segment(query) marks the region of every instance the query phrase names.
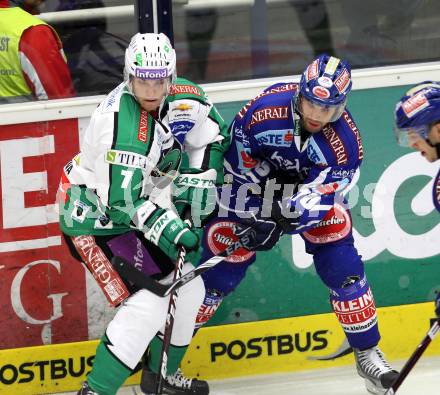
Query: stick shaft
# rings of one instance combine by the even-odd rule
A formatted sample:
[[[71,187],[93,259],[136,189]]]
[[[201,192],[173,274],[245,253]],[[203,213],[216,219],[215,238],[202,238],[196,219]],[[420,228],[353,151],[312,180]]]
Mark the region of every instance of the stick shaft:
[[[408,375],[412,370],[429,345],[438,333],[440,328],[439,324],[440,322],[440,318],[434,322],[427,334],[419,344],[416,349],[400,371],[399,375],[396,380],[392,386],[384,395],[394,395],[397,391]]]

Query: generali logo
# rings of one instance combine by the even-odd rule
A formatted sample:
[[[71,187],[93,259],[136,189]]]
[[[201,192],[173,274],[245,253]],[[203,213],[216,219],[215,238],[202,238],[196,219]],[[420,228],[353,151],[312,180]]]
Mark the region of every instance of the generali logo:
[[[138,140],[145,143],[147,141],[148,131],[148,112],[143,110],[142,110],[140,114],[139,126],[138,133]]]
[[[256,111],[252,114],[252,118],[250,122],[250,126],[263,122],[267,120],[284,119],[288,119],[288,106],[277,106],[275,107],[269,107]]]

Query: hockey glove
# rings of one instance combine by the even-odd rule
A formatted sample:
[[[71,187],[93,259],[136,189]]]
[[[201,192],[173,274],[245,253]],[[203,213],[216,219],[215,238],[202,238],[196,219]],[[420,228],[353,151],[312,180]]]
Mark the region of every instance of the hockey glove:
[[[180,216],[182,216],[183,211],[186,206],[190,206],[192,223],[197,227],[202,227],[202,221],[214,211],[216,204],[216,183],[217,173],[215,169],[211,169],[204,172],[191,174],[181,174],[175,179],[173,189],[173,202]]]
[[[234,229],[234,234],[240,238],[246,236],[250,239],[245,248],[251,251],[264,251],[272,249],[278,241],[283,233],[281,227],[271,218],[258,218],[252,213],[250,218],[242,219],[238,220],[241,222],[235,224]]]
[[[435,312],[438,318],[440,318],[440,291],[439,291],[436,296],[435,305]]]
[[[183,246],[188,251],[196,250],[199,245],[199,239],[196,233],[192,232],[188,226],[172,211],[161,208],[157,208],[149,217],[145,223],[144,230],[144,234],[145,238],[157,246],[173,260],[177,258],[178,250],[179,246]]]
[[[279,226],[282,229],[283,233],[289,234],[294,233],[299,224],[299,214],[291,209],[291,198],[286,198],[288,199],[276,200],[272,203],[272,210],[271,215],[273,219]]]

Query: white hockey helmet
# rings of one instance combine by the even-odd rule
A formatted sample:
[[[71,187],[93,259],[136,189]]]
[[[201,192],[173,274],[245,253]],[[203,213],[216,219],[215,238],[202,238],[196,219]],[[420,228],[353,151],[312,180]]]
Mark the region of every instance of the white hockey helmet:
[[[125,53],[125,60],[124,77],[127,81],[130,75],[143,79],[153,79],[170,78],[173,83],[176,76],[176,54],[167,36],[162,33],[158,34],[154,33],[138,33],[133,36]]]

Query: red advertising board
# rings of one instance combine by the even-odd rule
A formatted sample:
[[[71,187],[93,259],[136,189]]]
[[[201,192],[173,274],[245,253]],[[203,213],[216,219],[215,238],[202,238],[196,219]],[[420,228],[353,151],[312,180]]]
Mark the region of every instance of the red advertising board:
[[[84,340],[88,339],[88,330],[85,273],[81,264],[71,258],[58,226],[55,198],[61,170],[64,164],[79,151],[78,119],[61,120],[13,125],[0,126],[0,293],[0,349],[4,349],[36,345]]]

